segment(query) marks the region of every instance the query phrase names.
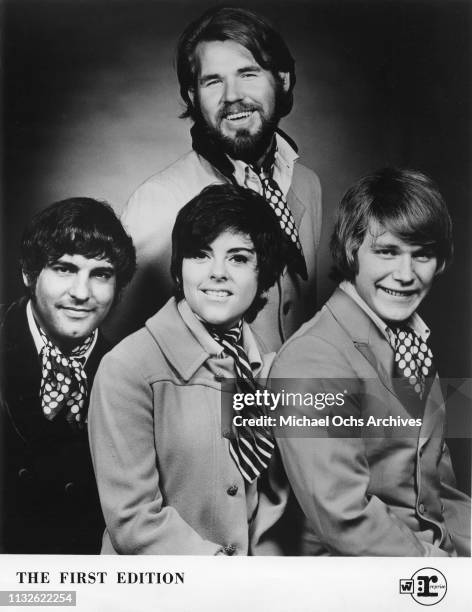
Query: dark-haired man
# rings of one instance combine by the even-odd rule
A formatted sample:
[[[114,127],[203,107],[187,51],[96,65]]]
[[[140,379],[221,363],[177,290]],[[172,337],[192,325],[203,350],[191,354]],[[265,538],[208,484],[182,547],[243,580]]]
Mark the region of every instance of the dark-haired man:
[[[313,172],[300,164],[294,143],[278,129],[279,120],[292,109],[295,80],[294,61],[282,37],[265,19],[247,9],[219,7],[211,10],[189,25],[180,38],[177,55],[177,69],[181,95],[186,105],[184,116],[192,118],[192,150],[163,171],[150,178],[135,191],[124,212],[123,221],[136,243],[140,271],[123,303],[122,320],[117,323],[122,335],[130,320],[136,327],[166,301],[173,291],[169,272],[171,230],[178,211],[205,187],[214,183],[232,182],[262,194],[278,214],[282,238],[287,244],[289,264],[277,283],[267,294],[267,303],[252,325],[269,350],[274,350],[315,312],[315,253],[319,241],[321,220],[321,196],[318,178]]]
[[[1,356],[3,364],[1,383],[2,463],[3,486],[1,504],[1,522],[0,551],[8,553],[94,554],[99,552],[103,522],[89,452],[86,427],[89,391],[100,360],[109,346],[98,330],[123,288],[129,281],[135,269],[135,252],[132,242],[110,206],[90,198],[73,198],[53,204],[36,215],[24,233],[21,249],[21,264],[24,283],[30,296],[11,305],[4,316],[1,329]]]
[[[428,340],[429,330],[416,312],[439,274],[447,267],[452,255],[451,221],[442,196],[429,178],[419,172],[386,168],[357,182],[343,197],[331,243],[333,258],[342,283],[320,312],[286,343],[276,358],[270,376],[275,387],[283,380],[284,388],[327,398],[318,411],[307,406],[289,406],[281,410],[281,415],[318,420],[308,437],[294,437],[293,432],[279,431],[278,443],[290,483],[307,519],[302,549],[305,554],[358,556],[470,556],[470,498],[456,489],[449,453],[444,439],[445,405]]]

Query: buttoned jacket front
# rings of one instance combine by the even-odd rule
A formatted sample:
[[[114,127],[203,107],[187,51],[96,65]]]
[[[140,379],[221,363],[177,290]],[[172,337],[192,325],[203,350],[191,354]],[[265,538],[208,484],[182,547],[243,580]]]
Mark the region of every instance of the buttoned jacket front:
[[[229,441],[222,435],[221,380],[232,375],[232,358],[210,358],[182,319],[173,298],[142,329],[123,340],[101,363],[92,393],[89,426],[92,454],[106,526],[102,553],[135,554],[216,554],[223,551],[232,554],[279,554],[278,548],[268,533],[281,516],[286,494],[272,482],[269,494],[267,473],[260,483],[256,517],[248,517],[245,483],[229,452]],[[243,335],[250,334],[248,326],[244,324]]]
[[[285,389],[300,392],[343,394],[343,405],[320,412],[307,407],[282,409],[281,413],[320,418],[330,414],[330,427],[315,427],[304,438],[296,437],[285,429],[277,440],[288,477],[307,519],[303,546],[306,554],[411,556],[454,555],[470,548],[470,499],[455,489],[454,477],[447,448],[444,442],[445,408],[438,378],[433,381],[422,412],[418,412],[401,398],[393,379],[394,352],[378,328],[361,308],[342,290],[338,289],[320,312],[287,342],[276,359],[270,373],[271,385],[277,386],[277,379],[283,379]],[[366,426],[369,418],[421,419],[422,426],[399,428],[387,424],[391,421],[377,421],[381,425],[361,428],[333,426],[334,415],[362,420]]]

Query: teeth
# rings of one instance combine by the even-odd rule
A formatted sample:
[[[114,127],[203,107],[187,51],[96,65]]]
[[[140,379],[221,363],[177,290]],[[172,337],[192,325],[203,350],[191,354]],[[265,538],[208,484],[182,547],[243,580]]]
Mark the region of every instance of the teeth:
[[[229,295],[230,295],[228,291],[220,290],[206,290],[205,292],[207,295],[219,297],[226,297]]]
[[[245,111],[247,112],[243,112],[231,114],[226,116],[226,119],[232,120],[238,120],[240,119],[249,117],[252,113],[251,111]]]
[[[413,293],[409,292],[404,292],[396,291],[382,287],[381,288],[381,289],[390,295],[398,297],[407,297],[411,295]]]

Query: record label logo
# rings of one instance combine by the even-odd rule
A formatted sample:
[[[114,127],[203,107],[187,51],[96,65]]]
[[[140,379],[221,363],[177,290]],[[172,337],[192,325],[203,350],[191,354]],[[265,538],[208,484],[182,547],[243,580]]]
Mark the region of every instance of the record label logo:
[[[420,569],[407,579],[400,579],[399,584],[399,590],[400,594],[409,594],[418,604],[429,606],[439,603],[444,597],[447,591],[447,582],[445,577],[440,571],[430,567]]]

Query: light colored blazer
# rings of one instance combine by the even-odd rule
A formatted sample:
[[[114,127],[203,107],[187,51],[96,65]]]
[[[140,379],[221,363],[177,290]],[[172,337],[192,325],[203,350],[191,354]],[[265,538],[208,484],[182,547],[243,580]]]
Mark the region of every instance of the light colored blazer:
[[[367,419],[371,416],[382,417],[423,418],[420,431],[410,430],[401,435],[392,427],[371,428],[365,437],[339,437],[335,427],[312,429],[312,437],[278,437],[278,443],[290,483],[307,518],[303,547],[305,554],[414,556],[470,554],[470,498],[456,490],[448,449],[444,441],[445,407],[437,377],[433,382],[422,414],[417,414],[399,398],[392,379],[394,353],[386,339],[364,311],[343,290],[337,289],[321,311],[285,344],[276,359],[270,372],[271,386],[283,385],[285,389],[300,392],[346,393],[343,408],[319,410],[307,407],[286,409],[277,413],[320,418],[328,413]]]
[[[142,183],[131,197],[123,213],[122,220],[136,247],[138,260],[138,271],[114,313],[111,335],[122,337],[143,324],[144,320],[164,304],[173,292],[173,283],[170,276],[171,234],[177,214],[181,208],[204,188],[212,184],[226,183],[229,179],[222,174],[203,157],[192,150],[167,168]],[[307,266],[308,278],[306,282],[296,274],[285,271],[280,280],[268,293],[268,302],[251,326],[270,351],[278,350],[285,340],[316,312],[316,251],[319,243],[321,227],[321,192],[319,180],[314,172],[297,162],[294,166],[291,186],[286,198],[297,226]],[[160,289],[150,291],[150,287]]]
[[[277,542],[269,533],[282,514],[287,492],[266,474],[258,483],[247,486],[229,453],[229,442],[222,434],[221,379],[234,376],[232,358],[210,357],[183,320],[173,297],[158,313],[146,322],[146,326],[120,343],[101,362],[92,392],[89,413],[89,432],[93,462],[106,525],[102,553],[135,554],[176,554],[210,555],[221,553],[241,555],[252,554],[280,554]],[[250,359],[256,345],[249,327],[243,324],[243,339]],[[195,324],[202,326],[194,317]]]

